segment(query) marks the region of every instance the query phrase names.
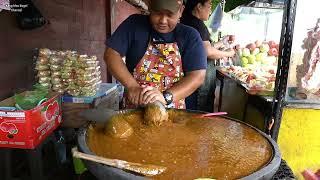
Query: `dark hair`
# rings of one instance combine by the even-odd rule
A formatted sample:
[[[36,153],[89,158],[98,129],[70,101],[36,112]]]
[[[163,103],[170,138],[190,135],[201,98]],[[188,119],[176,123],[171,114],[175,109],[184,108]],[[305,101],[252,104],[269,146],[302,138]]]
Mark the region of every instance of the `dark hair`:
[[[192,14],[193,9],[197,6],[198,2],[199,3],[203,5],[207,2],[211,0],[186,0],[185,8],[184,10],[184,14]]]

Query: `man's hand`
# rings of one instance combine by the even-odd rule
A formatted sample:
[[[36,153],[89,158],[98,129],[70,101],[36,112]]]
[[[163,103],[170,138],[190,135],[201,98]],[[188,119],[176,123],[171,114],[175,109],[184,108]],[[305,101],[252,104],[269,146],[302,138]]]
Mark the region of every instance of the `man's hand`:
[[[140,97],[140,103],[145,105],[151,103],[155,103],[153,102],[158,101],[160,102],[164,105],[166,105],[166,102],[164,98],[162,93],[156,88],[149,86],[146,87],[145,86],[141,92]]]
[[[135,105],[139,105],[140,94],[142,90],[142,89],[138,83],[134,78],[130,72],[128,70],[119,53],[111,48],[107,48],[105,52],[104,58],[108,69],[113,76],[128,90],[128,100]]]
[[[222,43],[223,41],[224,46],[228,47],[233,46],[233,44],[235,41],[235,36],[233,35],[226,35],[228,36],[224,36],[222,39]]]
[[[230,48],[226,50],[227,56],[228,57],[234,57],[235,55],[235,50],[231,48]]]
[[[129,101],[133,104],[139,106],[137,105],[141,105],[140,98],[141,100],[141,93],[143,89],[142,87],[138,86],[134,87],[131,87],[127,88],[128,92],[127,95],[128,93],[128,97],[127,97]]]

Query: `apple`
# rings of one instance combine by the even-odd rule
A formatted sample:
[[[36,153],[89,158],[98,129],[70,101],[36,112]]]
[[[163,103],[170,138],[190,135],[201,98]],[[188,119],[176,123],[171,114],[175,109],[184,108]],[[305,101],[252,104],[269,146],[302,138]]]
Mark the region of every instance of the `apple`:
[[[260,47],[262,45],[262,41],[258,40],[256,40],[255,43],[256,47]]]
[[[268,52],[269,55],[272,56],[278,56],[278,50],[275,48],[271,48]]]
[[[250,83],[251,80],[256,79],[256,76],[252,74],[249,74],[246,80],[247,83]]]
[[[277,44],[276,45],[275,41],[272,41],[272,40],[268,42],[269,47],[271,48],[275,48]]]
[[[246,57],[250,55],[250,50],[247,48],[243,48],[242,51],[242,56]]]
[[[270,69],[268,72],[271,74],[275,74],[275,70],[274,69]]]
[[[254,55],[250,55],[246,58],[248,58],[248,63],[250,64],[254,64],[256,61],[256,57]]]
[[[253,55],[255,55],[259,53],[260,52],[259,48],[255,48],[251,53]]]
[[[235,35],[229,35],[229,41],[234,42],[235,40]]]
[[[256,47],[257,46],[253,43],[251,43],[247,45],[246,48],[247,48],[251,51],[253,51]]]
[[[260,47],[260,52],[268,52],[270,49],[269,45],[267,44],[262,44]]]
[[[275,48],[274,47],[273,54],[274,56],[278,57],[279,55],[279,53],[277,49]]]

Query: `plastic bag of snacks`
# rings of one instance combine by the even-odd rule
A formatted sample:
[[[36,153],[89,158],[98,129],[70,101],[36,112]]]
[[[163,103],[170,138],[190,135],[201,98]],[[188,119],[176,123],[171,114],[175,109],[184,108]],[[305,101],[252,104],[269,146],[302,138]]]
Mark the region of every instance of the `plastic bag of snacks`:
[[[80,55],[79,55],[77,59],[73,61],[71,70],[67,71],[64,72],[64,80],[65,82],[69,82],[69,86],[67,87],[67,91],[70,95],[75,96],[91,96],[95,95],[98,87],[97,85],[102,82],[101,81],[101,73],[99,68],[98,68],[98,63],[97,58],[96,56]],[[76,69],[73,68],[75,67]]]
[[[50,64],[51,76],[52,90],[60,93],[64,93],[65,89],[65,87],[63,83],[61,75],[62,75],[62,66],[65,60],[67,52],[60,51],[56,51],[55,53],[51,55],[49,60]]]
[[[47,49],[39,49],[39,56],[36,63],[36,69],[38,72],[37,76],[39,80],[39,83],[46,87],[50,88],[54,91],[61,93],[67,92],[69,94],[73,96],[91,96],[96,94],[98,86],[101,82],[101,73],[99,63],[96,56],[78,55],[76,51],[54,51]]]
[[[39,79],[39,83],[43,86],[47,88],[51,88],[51,84],[50,77],[51,73],[50,70],[50,66],[49,59],[52,53],[52,51],[44,48],[39,50],[39,55],[36,62],[36,68],[34,68],[38,71],[37,76]]]
[[[16,107],[20,110],[28,110],[33,108],[37,106],[43,99],[44,101],[48,94],[48,89],[40,84],[35,84],[33,90],[31,91],[27,91],[24,95],[18,94],[17,94],[14,96],[16,104]]]

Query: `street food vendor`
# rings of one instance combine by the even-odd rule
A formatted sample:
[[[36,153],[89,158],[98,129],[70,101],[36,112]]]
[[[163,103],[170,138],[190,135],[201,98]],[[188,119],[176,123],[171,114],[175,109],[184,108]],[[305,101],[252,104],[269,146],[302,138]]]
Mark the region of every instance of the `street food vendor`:
[[[219,50],[225,43],[229,43],[229,36],[226,36],[223,40],[218,42],[214,44],[211,44],[210,34],[206,26],[203,21],[207,21],[210,15],[212,5],[211,0],[188,0],[185,7],[182,18],[181,19],[181,23],[190,26],[194,28],[199,32],[206,50],[208,58],[208,67],[206,73],[206,77],[203,85],[193,94],[186,100],[194,101],[198,102],[196,107],[194,103],[189,104],[193,105],[188,108],[209,112],[213,112],[214,99],[215,83],[215,75],[216,71],[215,68],[217,59],[222,59],[228,57],[232,57],[235,55],[235,51],[231,48],[226,50]]]
[[[105,52],[104,58],[108,68],[112,75],[125,87],[124,102],[124,108],[132,108],[137,106],[159,101],[170,108],[177,108],[181,109],[185,108],[185,98],[194,92],[204,81],[207,66],[206,53],[200,36],[198,32],[192,28],[178,23],[184,8],[181,0],[152,0],[150,7],[150,15],[140,15],[136,14],[129,17],[122,23],[107,41],[107,48]],[[122,57],[126,57],[124,62]]]

